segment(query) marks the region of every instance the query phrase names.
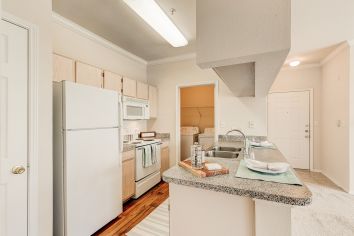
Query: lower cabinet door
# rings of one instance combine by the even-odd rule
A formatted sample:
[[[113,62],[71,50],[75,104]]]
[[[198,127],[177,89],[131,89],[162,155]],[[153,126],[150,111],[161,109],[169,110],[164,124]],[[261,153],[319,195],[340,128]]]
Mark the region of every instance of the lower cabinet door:
[[[123,161],[123,166],[122,170],[123,172],[123,196],[123,201],[125,201],[127,200],[135,194],[135,161],[134,159],[131,159]]]

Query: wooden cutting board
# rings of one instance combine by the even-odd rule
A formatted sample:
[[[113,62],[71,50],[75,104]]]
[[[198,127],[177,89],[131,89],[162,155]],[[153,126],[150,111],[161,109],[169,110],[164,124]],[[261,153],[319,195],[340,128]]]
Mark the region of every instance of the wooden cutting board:
[[[202,169],[193,169],[191,165],[191,161],[189,160],[179,161],[179,166],[185,169],[194,175],[200,177],[209,177],[219,175],[228,174],[230,170],[222,166],[222,169],[218,170],[209,170],[205,167],[205,163],[211,163],[209,162],[205,162]]]

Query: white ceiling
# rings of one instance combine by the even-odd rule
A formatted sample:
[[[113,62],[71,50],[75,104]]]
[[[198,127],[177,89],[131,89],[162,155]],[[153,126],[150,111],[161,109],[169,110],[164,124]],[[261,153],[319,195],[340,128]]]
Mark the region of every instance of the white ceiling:
[[[195,51],[196,22],[195,18],[196,4],[196,0],[156,0],[182,32],[189,42],[188,46],[177,48],[173,47],[167,42],[138,16],[121,0],[53,0],[53,10],[57,13],[110,41],[128,51],[148,61],[190,53]],[[171,8],[177,9],[173,16],[169,13]]]
[[[53,10],[59,14],[69,19],[132,53],[148,61],[158,60],[159,59],[178,56],[195,52],[196,24],[196,0],[156,0],[186,37],[189,42],[188,46],[179,48],[174,48],[168,43],[157,33],[153,30],[121,0],[53,0]],[[354,0],[296,0],[292,2],[292,46],[289,58],[301,57],[306,58],[306,63],[319,63],[333,48],[332,46],[346,40],[354,39]],[[176,9],[175,15],[170,15],[170,8]]]

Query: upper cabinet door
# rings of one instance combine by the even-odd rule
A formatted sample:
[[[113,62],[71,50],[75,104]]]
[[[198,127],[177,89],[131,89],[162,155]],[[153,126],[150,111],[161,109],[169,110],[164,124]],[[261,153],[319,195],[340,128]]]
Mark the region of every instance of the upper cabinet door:
[[[103,70],[99,68],[80,62],[76,62],[76,82],[82,84],[93,86],[101,88],[103,87]]]
[[[157,118],[158,110],[158,92],[157,87],[151,86],[149,84],[149,95],[150,113],[150,118]]]
[[[136,81],[125,77],[123,77],[123,95],[132,97],[136,97],[137,95],[137,85]]]
[[[148,100],[149,98],[149,91],[148,84],[147,84],[140,82],[137,81],[137,98],[144,99]]]
[[[63,80],[71,81],[75,82],[75,61],[69,58],[55,54],[53,54],[53,81],[57,81],[59,82]]]
[[[116,91],[120,93],[122,92],[122,76],[112,72],[108,71],[104,71],[104,78],[103,87],[104,89],[108,89]]]

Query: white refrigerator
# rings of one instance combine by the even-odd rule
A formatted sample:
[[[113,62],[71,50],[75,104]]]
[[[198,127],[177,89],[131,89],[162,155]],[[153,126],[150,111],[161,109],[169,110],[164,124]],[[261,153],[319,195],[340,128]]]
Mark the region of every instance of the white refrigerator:
[[[121,110],[119,94],[113,91],[78,84],[66,81],[54,82],[53,89],[54,129],[53,133],[54,143],[54,160],[53,164],[54,178],[54,236],[87,236],[92,234],[116,217],[122,212],[122,163],[120,151],[122,146],[120,132]]]

